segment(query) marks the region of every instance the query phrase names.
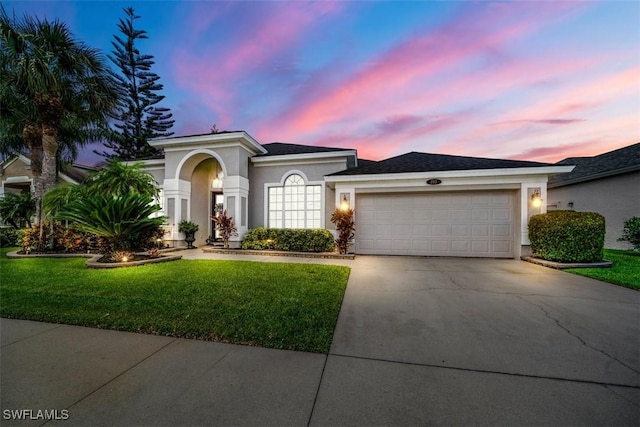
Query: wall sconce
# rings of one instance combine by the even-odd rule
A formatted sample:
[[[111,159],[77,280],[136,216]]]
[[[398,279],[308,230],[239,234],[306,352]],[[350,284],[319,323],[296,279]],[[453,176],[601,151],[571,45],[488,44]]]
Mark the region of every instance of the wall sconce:
[[[222,180],[224,176],[224,174],[222,171],[218,171],[220,172],[217,172],[216,176],[212,181],[212,188],[217,189],[222,187]]]
[[[347,193],[342,193],[341,196],[340,206],[340,210],[345,211],[350,209],[349,194]]]
[[[542,204],[542,200],[540,196],[540,191],[539,189],[535,189],[532,194],[531,197],[531,203],[534,208],[540,208]]]

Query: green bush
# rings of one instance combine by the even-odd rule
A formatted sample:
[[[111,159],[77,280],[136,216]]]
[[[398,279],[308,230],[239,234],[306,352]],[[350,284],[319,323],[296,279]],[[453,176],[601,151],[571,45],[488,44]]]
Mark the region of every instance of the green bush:
[[[633,217],[624,222],[623,234],[622,237],[617,240],[622,241],[626,241],[630,242],[633,246],[635,250],[640,250],[640,217]]]
[[[36,224],[31,228],[22,231],[21,238],[18,246],[21,246],[23,251],[27,253],[34,252],[71,253],[81,253],[98,251],[105,243],[102,239],[91,233],[84,232],[71,228],[67,228],[57,222],[53,224],[49,222],[44,225],[41,237],[40,230],[40,224]]]
[[[24,235],[24,230],[6,227],[0,228],[0,247],[18,247],[21,245],[22,239]]]
[[[561,262],[597,262],[603,259],[605,228],[605,220],[603,216],[594,212],[556,211],[532,216],[528,224],[529,237],[534,255],[546,260]]]
[[[332,252],[334,249],[334,239],[332,233],[325,229],[287,229],[265,228],[260,227],[251,230],[246,234],[241,244],[242,249],[253,250],[273,250],[303,252]]]

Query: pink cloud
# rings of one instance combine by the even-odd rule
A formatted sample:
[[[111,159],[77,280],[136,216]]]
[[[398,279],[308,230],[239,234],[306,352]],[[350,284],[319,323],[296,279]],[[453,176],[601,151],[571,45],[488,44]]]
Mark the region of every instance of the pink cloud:
[[[296,4],[284,2],[269,3],[268,16],[262,16],[259,10],[243,8],[248,12],[241,15],[247,28],[239,31],[234,27],[235,37],[227,38],[232,42],[226,44],[212,43],[200,49],[193,49],[193,46],[181,46],[175,54],[173,64],[175,79],[178,85],[191,91],[199,97],[206,106],[216,112],[222,125],[227,126],[233,122],[235,110],[241,103],[248,101],[239,94],[239,86],[253,78],[252,74],[269,68],[271,62],[302,43],[302,36],[314,23],[326,14],[334,13],[339,9],[339,5],[332,2],[304,3]],[[203,28],[222,24],[236,26],[233,22],[224,22],[238,17],[229,14],[238,10],[226,8],[223,14],[215,13],[213,17],[209,14],[194,17],[195,25],[203,33]],[[239,7],[246,6],[238,3]],[[205,41],[197,40],[200,44]]]
[[[555,163],[561,160],[572,157],[585,157],[597,155],[633,144],[639,142],[631,140],[619,141],[615,143],[604,141],[597,139],[593,139],[580,142],[576,142],[557,147],[539,147],[528,149],[517,155],[509,158],[516,160],[530,160],[534,159],[537,161]]]
[[[506,45],[536,29],[532,15],[539,17],[538,22],[544,22],[544,18],[552,15],[558,10],[548,4],[525,12],[507,5],[483,8],[480,14],[477,9],[470,9],[449,24],[432,33],[419,34],[396,45],[339,82],[326,87],[323,94],[310,99],[305,97],[293,102],[291,108],[259,127],[259,134],[270,134],[269,129],[277,129],[280,133],[292,138],[320,132],[324,128],[333,126],[355,128],[364,121],[381,120],[380,113],[388,113],[391,108],[398,108],[402,111],[416,111],[413,107],[419,103],[418,110],[425,111],[424,101],[435,107],[445,99],[456,98],[447,92],[451,89],[446,85],[434,88],[431,83],[459,72],[458,68],[485,55],[494,55]],[[567,9],[563,3],[559,10]]]

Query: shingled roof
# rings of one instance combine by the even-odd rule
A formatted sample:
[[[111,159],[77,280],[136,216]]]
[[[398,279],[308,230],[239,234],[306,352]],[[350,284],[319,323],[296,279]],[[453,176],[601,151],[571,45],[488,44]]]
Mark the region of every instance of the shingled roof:
[[[553,175],[549,177],[548,186],[550,188],[573,184],[581,182],[629,172],[640,170],[640,142],[632,145],[625,147],[599,155],[590,157],[575,157],[562,160],[556,163],[558,165],[576,165],[573,171],[565,174]]]
[[[261,156],[287,155],[296,154],[319,153],[325,152],[344,151],[353,151],[353,150],[341,148],[313,146],[275,142],[273,143],[261,144],[269,153],[258,155]]]
[[[552,166],[554,164],[527,161],[495,159],[424,153],[418,152],[411,152],[409,153],[372,163],[368,163],[360,166],[332,174],[332,176],[351,175],[383,174],[464,170],[496,169],[509,168],[519,168]]]

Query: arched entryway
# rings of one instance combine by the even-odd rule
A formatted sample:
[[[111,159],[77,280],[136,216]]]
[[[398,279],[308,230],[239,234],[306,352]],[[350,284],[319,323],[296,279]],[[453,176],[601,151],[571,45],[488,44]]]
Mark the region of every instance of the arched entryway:
[[[210,217],[215,213],[216,208],[221,209],[224,205],[224,187],[225,169],[224,164],[215,152],[207,150],[199,152],[194,152],[184,158],[177,170],[178,179],[181,184],[180,210],[179,215],[181,220],[187,219],[199,225],[199,229],[195,236],[196,240],[194,244],[198,246],[203,246],[209,237],[216,234]]]

